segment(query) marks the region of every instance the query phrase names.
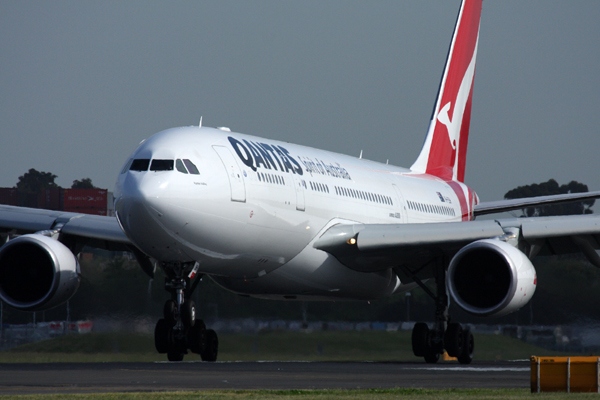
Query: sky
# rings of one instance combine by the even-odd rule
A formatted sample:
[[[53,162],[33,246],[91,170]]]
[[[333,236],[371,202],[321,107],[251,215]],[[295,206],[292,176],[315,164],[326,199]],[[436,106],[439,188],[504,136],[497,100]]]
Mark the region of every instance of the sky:
[[[358,156],[406,167],[412,165],[423,144],[460,1],[456,0],[368,1],[345,0],[169,1],[16,1],[0,0],[0,187],[12,187],[29,168],[57,174],[56,183],[69,188],[73,180],[90,177],[96,186],[112,189],[120,168],[140,141],[166,128],[198,124],[201,115],[205,126],[228,126],[234,131]],[[562,184],[574,180],[587,184],[591,190],[600,190],[600,130],[597,117],[600,111],[600,0],[484,0],[475,77],[466,180],[483,201],[500,199],[513,187],[555,179]]]

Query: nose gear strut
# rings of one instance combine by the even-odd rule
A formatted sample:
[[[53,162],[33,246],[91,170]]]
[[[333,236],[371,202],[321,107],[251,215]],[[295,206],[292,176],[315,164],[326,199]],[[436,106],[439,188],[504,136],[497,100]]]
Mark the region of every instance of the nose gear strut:
[[[155,346],[157,351],[162,354],[166,353],[169,361],[182,361],[188,349],[194,353],[200,354],[203,361],[216,361],[218,352],[218,338],[216,332],[211,329],[207,329],[203,321],[196,318],[196,306],[191,296],[202,278],[201,274],[196,273],[199,267],[199,263],[164,263],[162,267],[166,274],[165,283],[165,288],[171,295],[171,299],[167,300],[164,306],[164,317],[158,321],[155,327]]]

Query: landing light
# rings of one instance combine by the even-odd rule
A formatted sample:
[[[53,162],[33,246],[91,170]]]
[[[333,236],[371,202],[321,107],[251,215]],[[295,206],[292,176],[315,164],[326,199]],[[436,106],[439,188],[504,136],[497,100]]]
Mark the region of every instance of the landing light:
[[[351,245],[355,245],[356,243],[356,238],[351,238],[347,240],[347,243]]]

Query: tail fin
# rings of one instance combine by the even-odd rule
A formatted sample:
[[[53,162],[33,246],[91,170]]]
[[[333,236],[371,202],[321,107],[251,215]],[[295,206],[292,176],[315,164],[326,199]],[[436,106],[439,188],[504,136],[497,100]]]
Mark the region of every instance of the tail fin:
[[[411,168],[415,172],[431,174],[447,180],[464,181],[465,165],[470,121],[472,93],[482,4],[482,0],[463,0],[455,27],[430,124],[424,144],[419,156]]]

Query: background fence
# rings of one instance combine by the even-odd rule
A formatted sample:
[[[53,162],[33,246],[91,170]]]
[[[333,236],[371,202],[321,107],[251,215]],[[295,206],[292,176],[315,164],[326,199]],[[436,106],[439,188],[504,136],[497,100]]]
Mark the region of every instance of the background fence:
[[[155,321],[149,318],[107,319],[101,319],[69,322],[65,321],[57,321],[26,324],[22,325],[4,324],[0,332],[0,350],[6,350],[24,344],[52,338],[68,334],[81,334],[91,332],[109,332],[120,331],[153,334]],[[600,325],[596,324],[541,326],[462,324],[469,327],[475,333],[495,334],[513,337],[546,349],[581,353],[600,350]],[[222,333],[255,334],[268,331],[292,331],[309,333],[323,331],[386,331],[391,332],[412,330],[415,322],[388,322],[366,321],[362,322],[322,321],[305,322],[294,320],[262,320],[245,318],[247,319],[222,319],[205,321],[208,327]]]

